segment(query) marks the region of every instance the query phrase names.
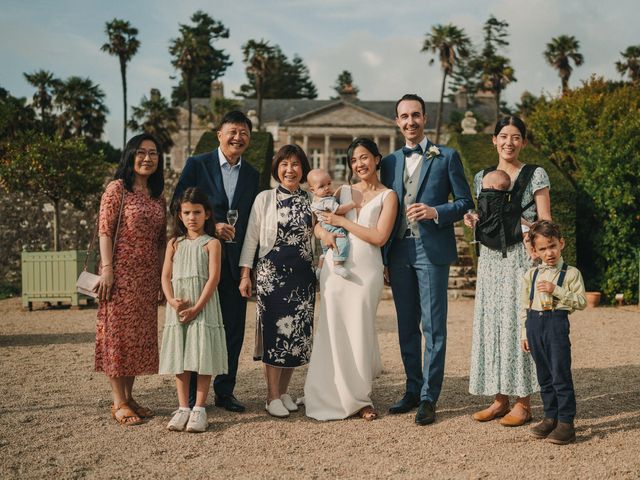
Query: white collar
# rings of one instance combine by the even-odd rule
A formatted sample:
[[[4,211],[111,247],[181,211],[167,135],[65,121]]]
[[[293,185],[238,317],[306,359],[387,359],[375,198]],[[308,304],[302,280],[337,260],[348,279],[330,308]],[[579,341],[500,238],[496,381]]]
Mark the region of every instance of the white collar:
[[[223,153],[220,147],[218,147],[218,151],[219,161],[221,167],[226,164],[231,168],[238,167],[241,165],[242,159],[241,157],[235,165],[231,165]]]

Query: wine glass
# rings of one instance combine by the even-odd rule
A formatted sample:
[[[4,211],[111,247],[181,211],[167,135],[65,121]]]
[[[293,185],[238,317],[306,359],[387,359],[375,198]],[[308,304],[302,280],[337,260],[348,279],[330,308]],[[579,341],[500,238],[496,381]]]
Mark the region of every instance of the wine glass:
[[[410,234],[405,238],[418,238],[415,232],[418,228],[418,226],[417,221],[413,220],[410,220],[408,214],[407,215],[407,224],[409,228],[410,232]],[[407,210],[416,202],[407,202],[406,208]]]
[[[474,244],[478,244],[479,242],[476,238],[476,227],[477,223],[479,220],[479,214],[477,210],[475,209],[469,209],[468,211],[467,209],[467,214],[471,215],[473,218],[473,240],[469,243]]]
[[[234,227],[238,219],[238,210],[234,209],[232,209],[228,211],[226,215],[227,221],[232,227]],[[226,243],[236,243],[233,239],[231,240],[227,240]]]

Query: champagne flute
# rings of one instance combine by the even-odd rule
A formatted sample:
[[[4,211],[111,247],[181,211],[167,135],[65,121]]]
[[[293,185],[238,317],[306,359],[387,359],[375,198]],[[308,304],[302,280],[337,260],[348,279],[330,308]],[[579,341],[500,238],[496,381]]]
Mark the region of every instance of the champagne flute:
[[[415,233],[418,227],[417,223],[418,222],[414,220],[410,220],[408,214],[407,215],[407,224],[409,228],[411,233],[405,238],[418,238],[418,237]],[[408,204],[406,206],[407,212],[411,205],[412,205],[416,202],[410,202],[406,203]]]
[[[474,244],[478,244],[479,242],[476,238],[476,229],[477,223],[479,220],[479,215],[477,210],[475,209],[469,209],[468,211],[467,209],[467,214],[471,215],[473,218],[473,240],[469,243]]]
[[[234,227],[238,219],[238,210],[234,209],[230,210],[229,209],[226,215],[227,221],[232,227]],[[231,240],[227,240],[226,243],[236,243],[232,238]]]

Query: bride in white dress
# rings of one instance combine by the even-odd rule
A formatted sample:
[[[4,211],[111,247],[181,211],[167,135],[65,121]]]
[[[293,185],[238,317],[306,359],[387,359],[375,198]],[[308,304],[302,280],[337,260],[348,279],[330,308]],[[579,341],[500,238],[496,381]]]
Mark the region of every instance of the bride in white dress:
[[[350,176],[354,174],[361,180],[358,184],[342,186],[338,191],[341,205],[353,199],[357,206],[342,217],[331,213],[323,214],[323,220],[333,225],[342,227],[349,232],[350,252],[344,266],[350,273],[346,279],[334,273],[331,249],[327,252],[320,278],[320,317],[315,327],[312,353],[304,389],[306,415],[317,420],[330,420],[343,419],[356,414],[371,421],[377,416],[371,400],[372,382],[381,370],[381,363],[375,324],[377,309],[383,285],[383,265],[380,248],[389,239],[396,216],[398,204],[396,193],[382,185],[377,174],[381,157],[376,144],[369,139],[359,138],[352,143],[348,151]],[[325,245],[335,244],[335,235],[316,225],[316,231]]]

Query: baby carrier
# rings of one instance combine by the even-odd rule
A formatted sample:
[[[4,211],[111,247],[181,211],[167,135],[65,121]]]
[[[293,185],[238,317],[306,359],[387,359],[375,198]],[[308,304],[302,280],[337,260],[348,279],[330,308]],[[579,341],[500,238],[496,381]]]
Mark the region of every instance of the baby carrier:
[[[483,188],[478,196],[478,204],[479,220],[476,226],[476,239],[484,246],[493,250],[501,251],[503,258],[507,258],[507,247],[518,243],[523,240],[521,225],[521,216],[523,212],[534,204],[534,200],[522,207],[522,199],[525,190],[532,177],[538,165],[524,165],[513,186],[510,191],[503,191],[487,188]],[[483,170],[483,177],[492,171],[496,170],[495,166]]]

